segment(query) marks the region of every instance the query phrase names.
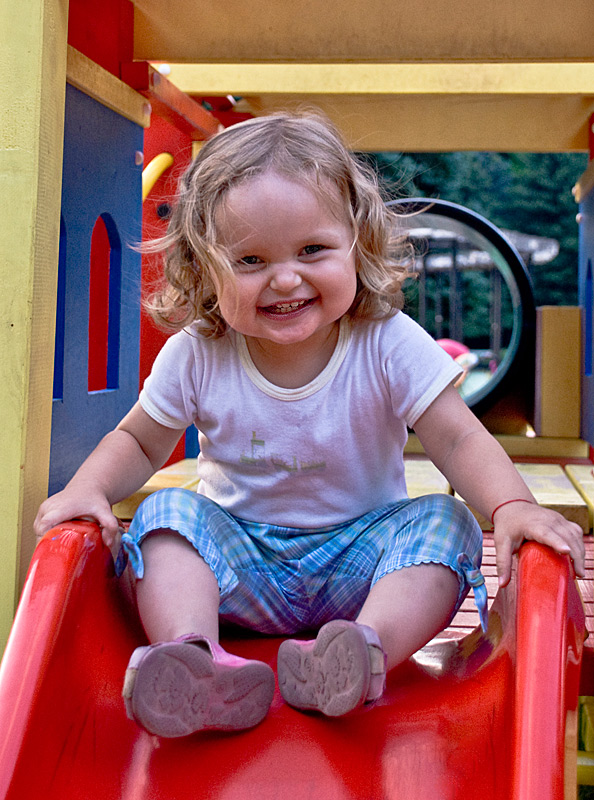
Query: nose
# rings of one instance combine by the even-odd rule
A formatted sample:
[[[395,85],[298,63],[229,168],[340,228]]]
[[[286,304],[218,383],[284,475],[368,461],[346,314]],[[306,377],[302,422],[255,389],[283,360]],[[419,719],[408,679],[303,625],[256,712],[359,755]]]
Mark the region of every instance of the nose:
[[[276,291],[286,293],[290,292],[302,284],[302,279],[299,269],[291,262],[285,262],[274,265],[272,275],[270,282],[270,287]]]

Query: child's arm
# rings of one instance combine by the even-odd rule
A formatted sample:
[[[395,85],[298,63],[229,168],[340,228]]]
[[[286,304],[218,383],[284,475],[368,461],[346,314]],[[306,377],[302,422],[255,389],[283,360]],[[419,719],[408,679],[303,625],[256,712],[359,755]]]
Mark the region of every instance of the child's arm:
[[[497,568],[500,585],[505,586],[510,580],[512,556],[526,539],[538,541],[572,557],[577,575],[584,577],[584,547],[582,529],[552,510],[539,507],[531,493],[501,446],[488,432],[469,409],[453,387],[449,387],[439,396],[419,419],[414,428],[427,454],[461,496],[488,520],[496,509],[494,535],[497,557]],[[528,501],[507,503],[511,500]]]
[[[35,532],[39,537],[59,523],[77,517],[91,517],[101,526],[104,541],[110,547],[118,533],[118,522],[111,510],[111,505],[127,497],[138,489],[169,457],[182,433],[179,429],[170,429],[154,421],[137,403],[113,431],[107,434],[82,465],[64,489],[46,500],[41,506],[35,521]]]

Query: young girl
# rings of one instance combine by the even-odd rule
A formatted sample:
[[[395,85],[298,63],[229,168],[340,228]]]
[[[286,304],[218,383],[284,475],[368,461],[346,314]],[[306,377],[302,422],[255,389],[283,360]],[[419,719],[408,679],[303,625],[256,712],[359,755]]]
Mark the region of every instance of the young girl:
[[[287,634],[320,628],[315,640],[284,640],[278,655],[278,677],[282,696],[294,707],[339,716],[381,696],[387,671],[406,660],[450,622],[472,584],[485,623],[486,595],[480,570],[482,532],[464,505],[449,495],[407,499],[402,458],[408,426],[414,429],[430,458],[469,503],[494,522],[500,585],[509,582],[512,556],[525,538],[540,541],[572,557],[578,574],[585,574],[581,529],[553,512],[539,507],[502,449],[464,404],[453,385],[462,371],[402,310],[401,282],[406,272],[406,243],[394,237],[396,220],[386,211],[373,176],[351,155],[330,123],[315,116],[284,114],[254,119],[225,130],[207,142],[182,179],[167,235],[154,247],[165,252],[165,288],[153,303],[154,314],[179,330],[164,346],[134,408],[88,458],[64,490],[43,503],[35,525],[39,535],[65,519],[85,515],[98,520],[107,546],[115,543],[119,528],[110,505],[134,492],[166,461],[185,428],[193,422],[200,432],[199,493],[170,489],[151,495],[139,509],[121,544],[135,573],[138,610],[151,645],[134,651],[125,677],[124,696],[129,715],[154,735],[179,736],[203,729],[245,729],[266,716],[275,684],[269,665],[234,657],[218,644],[218,618],[264,633]]]

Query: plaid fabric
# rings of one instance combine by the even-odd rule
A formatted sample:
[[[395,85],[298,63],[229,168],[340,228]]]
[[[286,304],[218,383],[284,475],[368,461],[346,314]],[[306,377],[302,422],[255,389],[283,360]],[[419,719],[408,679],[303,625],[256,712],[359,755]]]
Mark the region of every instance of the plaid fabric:
[[[421,563],[437,563],[449,566],[460,578],[460,589],[454,615],[472,585],[484,628],[487,620],[487,597],[480,569],[482,550],[482,533],[474,518],[462,503],[447,495],[432,495],[398,502],[372,511],[361,517],[330,528],[314,529],[286,528],[236,519],[204,496],[182,489],[164,489],[149,496],[139,508],[127,533],[123,535],[118,570],[122,572],[127,556],[137,577],[143,578],[144,566],[140,546],[147,533],[162,528],[177,530],[193,545],[217,577],[220,590],[220,619],[268,634],[287,634],[318,627],[332,619],[355,619],[373,584],[387,573]]]

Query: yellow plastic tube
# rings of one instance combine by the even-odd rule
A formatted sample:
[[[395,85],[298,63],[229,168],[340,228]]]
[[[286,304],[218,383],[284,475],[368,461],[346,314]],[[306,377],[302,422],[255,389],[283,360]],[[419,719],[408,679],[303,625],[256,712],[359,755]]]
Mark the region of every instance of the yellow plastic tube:
[[[166,170],[174,164],[174,157],[169,153],[163,152],[153,158],[145,168],[142,173],[142,197],[143,203],[149,194],[157,181]]]

